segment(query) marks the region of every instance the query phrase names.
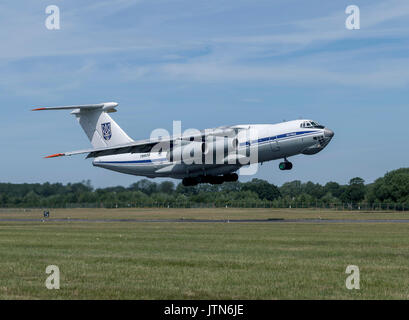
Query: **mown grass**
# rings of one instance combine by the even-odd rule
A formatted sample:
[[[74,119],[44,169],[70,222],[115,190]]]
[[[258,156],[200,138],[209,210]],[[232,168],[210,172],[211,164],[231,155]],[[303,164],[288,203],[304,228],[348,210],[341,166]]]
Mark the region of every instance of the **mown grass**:
[[[409,299],[409,224],[400,223],[366,224],[259,223],[160,223],[32,222],[0,222],[0,299]],[[44,284],[47,276],[45,272],[46,265],[58,265],[61,273],[61,290],[47,290]],[[345,286],[345,270],[348,265],[357,265],[360,269],[360,290],[348,290]],[[87,211],[90,217],[105,217],[128,216],[132,211],[113,211],[109,212]],[[191,218],[210,213],[185,210],[182,214]],[[253,208],[239,213],[240,218],[257,213]],[[137,214],[144,217],[153,213],[137,210]],[[167,210],[155,210],[156,214],[170,214]],[[76,215],[78,211],[67,212],[63,214]],[[311,216],[306,211],[297,214]],[[215,211],[214,215],[220,216],[221,212]],[[179,215],[175,210],[172,217]],[[268,214],[262,210],[259,215]],[[285,212],[275,212],[282,216]]]
[[[244,208],[193,208],[189,209],[161,208],[131,208],[127,209],[50,209],[51,218],[60,218],[103,219],[111,218],[124,219],[228,219],[296,219],[311,218],[334,219],[409,219],[409,211],[343,211],[312,209],[296,209]],[[37,209],[6,209],[0,212],[0,219],[5,218],[42,218],[43,210]]]

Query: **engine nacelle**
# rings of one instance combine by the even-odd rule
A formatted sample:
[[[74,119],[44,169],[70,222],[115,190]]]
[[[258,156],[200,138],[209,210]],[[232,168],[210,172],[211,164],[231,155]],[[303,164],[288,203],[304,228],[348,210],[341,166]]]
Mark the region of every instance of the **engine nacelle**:
[[[206,152],[206,146],[204,142],[198,142],[194,141],[189,143],[175,146],[168,152],[167,157],[169,161],[174,162],[182,162],[188,164],[199,163],[203,163],[203,157]]]
[[[204,142],[193,141],[186,144],[174,146],[168,153],[167,156],[168,160],[172,162],[182,162],[188,164],[223,164],[226,157],[230,154],[235,152],[238,148],[239,143],[237,138],[217,137],[213,137],[215,139]]]
[[[223,164],[225,159],[228,155],[236,152],[238,148],[239,143],[237,138],[217,137],[212,140],[205,142],[205,151],[206,149],[205,158],[205,164]]]

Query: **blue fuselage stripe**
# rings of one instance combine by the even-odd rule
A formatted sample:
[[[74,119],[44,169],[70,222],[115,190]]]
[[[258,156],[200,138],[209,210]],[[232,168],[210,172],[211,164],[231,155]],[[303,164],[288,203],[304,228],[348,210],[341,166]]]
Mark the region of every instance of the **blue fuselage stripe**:
[[[290,138],[301,135],[315,133],[319,131],[315,130],[312,130],[314,131],[303,131],[287,133],[275,136],[267,137],[256,140],[251,141],[251,144],[259,144],[270,141],[278,140],[282,140]],[[250,141],[245,141],[247,142],[240,143],[240,146],[249,145],[250,143]]]
[[[97,163],[112,164],[120,164],[137,163],[150,163],[155,162],[166,161],[169,159],[165,158],[161,158],[163,159],[148,159],[142,160],[124,161],[102,161]]]
[[[262,144],[266,142],[277,140],[284,140],[298,136],[306,134],[310,134],[318,132],[319,131],[315,130],[313,131],[305,131],[293,132],[269,137],[261,138],[257,140],[252,141],[251,144]],[[167,161],[169,160],[166,158],[161,158],[159,159],[146,159],[142,160],[122,161],[105,161],[97,162],[100,164],[124,164],[149,163]],[[248,145],[251,143],[248,141],[246,142],[240,143],[240,146]]]

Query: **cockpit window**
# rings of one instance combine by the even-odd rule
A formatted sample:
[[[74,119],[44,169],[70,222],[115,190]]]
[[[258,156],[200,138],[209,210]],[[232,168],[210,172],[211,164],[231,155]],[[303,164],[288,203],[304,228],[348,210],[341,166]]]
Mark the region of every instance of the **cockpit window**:
[[[315,128],[324,129],[324,126],[317,123],[318,122],[312,121],[303,121],[305,122],[301,123],[300,127],[305,128]]]

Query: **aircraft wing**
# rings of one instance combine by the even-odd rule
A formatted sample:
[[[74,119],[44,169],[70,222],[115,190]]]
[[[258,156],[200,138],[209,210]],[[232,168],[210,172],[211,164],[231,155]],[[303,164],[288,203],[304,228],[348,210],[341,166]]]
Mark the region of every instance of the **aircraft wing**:
[[[69,156],[81,154],[88,154],[86,158],[91,158],[108,155],[112,155],[126,153],[145,153],[150,151],[158,142],[150,142],[137,141],[128,144],[113,146],[115,147],[106,147],[91,149],[87,149],[75,151],[53,154],[44,158],[51,158],[65,156]]]
[[[191,141],[205,141],[210,137],[223,137],[230,136],[232,137],[237,135],[239,130],[244,128],[240,126],[231,127],[227,126],[201,131],[190,135],[186,134],[181,136],[176,136],[143,140],[136,141],[121,145],[82,150],[69,152],[59,153],[44,157],[46,158],[50,158],[83,154],[88,154],[86,158],[93,158],[103,156],[127,153],[147,153],[152,151],[155,146],[159,146],[163,150],[171,149],[175,143],[188,143]]]

